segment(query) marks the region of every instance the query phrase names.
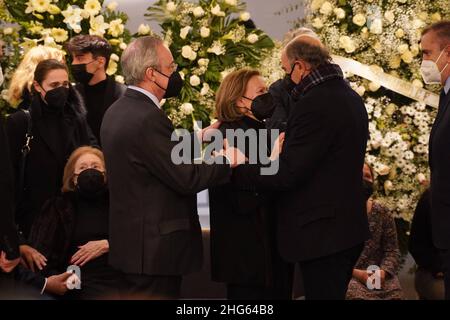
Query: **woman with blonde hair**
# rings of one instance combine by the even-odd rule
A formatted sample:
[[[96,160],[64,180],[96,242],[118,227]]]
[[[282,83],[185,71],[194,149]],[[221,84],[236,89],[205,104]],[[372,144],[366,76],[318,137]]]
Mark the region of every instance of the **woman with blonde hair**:
[[[40,45],[30,49],[24,56],[21,62],[13,75],[7,95],[7,100],[11,106],[21,108],[28,109],[29,105],[31,102],[31,93],[34,77],[34,73],[37,65],[43,60],[54,59],[60,62],[64,62],[65,52],[61,50],[51,47]]]
[[[103,153],[98,149],[86,146],[76,149],[70,156],[64,169],[62,195],[51,199],[47,202],[33,224],[30,237],[30,243],[47,257],[47,265],[39,274],[48,278],[44,292],[63,295],[67,298],[84,299],[91,299],[118,298],[118,292],[120,284],[120,274],[108,265],[109,240],[108,242],[109,199],[104,158]],[[74,290],[67,293],[67,288],[63,288],[53,285],[52,275],[63,273],[71,265],[79,266],[81,271],[81,290]]]
[[[227,283],[227,298],[233,300],[250,299],[254,300],[267,299],[291,299],[292,270],[290,265],[282,261],[276,246],[276,222],[269,195],[255,190],[242,190],[231,183],[209,189],[210,204],[211,250],[212,280]],[[249,69],[242,69],[231,73],[223,80],[216,95],[216,115],[221,124],[219,128],[225,138],[228,129],[235,132],[242,129],[246,136],[245,145],[245,150],[241,150],[247,158],[252,159],[249,150],[250,145],[257,148],[262,149],[266,141],[259,133],[261,129],[265,129],[264,119],[269,118],[273,110],[273,104],[271,96],[267,91],[266,84],[258,71]],[[269,145],[265,150],[257,150],[259,163],[259,151],[269,154]],[[235,145],[235,141],[229,141],[230,146]]]

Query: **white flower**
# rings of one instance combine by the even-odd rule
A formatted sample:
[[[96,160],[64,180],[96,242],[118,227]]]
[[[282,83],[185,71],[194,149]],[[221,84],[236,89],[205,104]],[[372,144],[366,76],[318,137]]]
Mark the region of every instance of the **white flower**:
[[[423,83],[422,81],[418,79],[414,79],[412,83],[413,86],[419,88],[423,88]]]
[[[55,44],[55,39],[53,37],[49,36],[47,36],[46,38],[45,36],[44,43],[47,46],[54,46]]]
[[[68,33],[65,29],[59,28],[52,28],[51,33],[52,37],[56,40],[55,41],[60,43],[62,42],[65,42],[68,38]]]
[[[111,53],[110,60],[112,60],[118,62],[120,59],[118,55],[114,53],[112,55]]]
[[[193,13],[195,17],[202,17],[205,13],[205,12],[201,6],[199,6],[193,9]]]
[[[115,77],[115,81],[123,84],[125,83],[124,77],[120,75],[116,75]]]
[[[390,171],[390,167],[384,164],[380,163],[379,165],[375,167],[375,171],[380,175],[383,176],[388,175]]]
[[[191,86],[196,86],[200,85],[201,81],[199,77],[196,75],[192,75],[190,78],[190,82]]]
[[[431,20],[433,23],[438,22],[442,20],[442,18],[440,14],[440,13],[437,12],[431,15]]]
[[[398,38],[403,38],[405,35],[404,30],[400,28],[395,31],[395,36]]]
[[[358,86],[355,90],[360,96],[363,96],[365,94],[365,90],[366,90],[364,86],[360,85],[362,86]]]
[[[180,31],[180,36],[182,39],[186,39],[186,38],[188,34],[192,28],[193,27],[187,26],[183,28]]]
[[[314,19],[312,25],[313,27],[317,29],[321,29],[323,27],[323,23],[321,19],[317,17],[317,18]]]
[[[72,6],[68,5],[67,9],[61,12],[65,19],[63,21],[70,29],[74,30],[75,33],[79,33],[82,29],[81,28],[80,23],[83,19],[84,18],[80,15],[82,14],[82,10],[81,9],[74,6]]]
[[[249,20],[251,16],[249,12],[242,12],[240,15],[240,20],[243,21],[247,21]]]
[[[60,8],[58,6],[51,4],[47,10],[50,14],[55,15],[60,14],[61,12]]]
[[[209,64],[209,59],[202,58],[198,60],[198,65],[201,67],[207,67]]]
[[[405,52],[401,55],[401,58],[405,63],[410,64],[413,60],[413,56],[412,54],[409,50]]]
[[[354,24],[355,24],[361,27],[365,25],[366,21],[366,17],[363,14],[359,13],[354,16],[352,20]]]
[[[420,50],[418,45],[416,44],[412,44],[414,45],[410,46],[410,50],[413,55],[413,56],[417,56],[419,54]]]
[[[181,112],[186,115],[190,115],[194,110],[194,108],[192,104],[190,103],[183,103],[180,107]]]
[[[382,32],[382,20],[378,18],[376,19],[374,19],[371,24],[369,29],[372,34],[381,34]]]
[[[413,28],[415,29],[419,29],[425,26],[425,22],[420,19],[415,19],[413,22]]]
[[[205,82],[204,84],[203,82],[203,86],[200,92],[201,95],[204,96],[208,94],[210,90],[210,86]]]
[[[327,1],[323,3],[320,9],[320,13],[327,16],[331,14],[333,10],[333,7],[331,3]]]
[[[206,38],[210,36],[210,29],[206,27],[201,27],[200,32],[200,34],[202,38]]]
[[[177,5],[172,1],[171,1],[167,3],[166,8],[168,12],[173,12],[177,9]]]
[[[117,9],[118,5],[119,4],[115,1],[112,2],[107,5],[107,9],[110,11],[115,11]]]
[[[413,152],[408,150],[408,152],[407,150],[404,154],[404,158],[407,160],[413,160],[414,158],[414,154]]]
[[[402,54],[408,51],[409,49],[408,45],[403,43],[404,44],[402,44],[399,46],[398,46],[397,50],[399,54]]]
[[[322,5],[325,1],[326,0],[313,0],[311,4],[311,10],[314,12],[320,9]]]
[[[104,22],[104,17],[101,15],[100,15],[96,17],[91,17],[90,22],[90,27],[89,34],[91,35],[95,35],[102,36],[105,34],[106,30],[109,26],[109,24]]]
[[[110,60],[107,68],[106,73],[111,76],[112,75],[116,73],[118,69],[118,65],[116,61]]]
[[[370,82],[369,86],[369,90],[373,92],[375,92],[379,90],[380,86],[380,84],[375,82]]]
[[[46,12],[49,8],[50,4],[50,0],[32,0],[28,3],[30,3],[32,8],[33,8],[33,11],[36,11],[42,13]],[[30,13],[29,11],[28,13]]]
[[[121,50],[125,50],[127,48],[127,44],[122,42],[123,43],[120,43],[119,47]]]
[[[345,18],[346,14],[344,10],[341,8],[336,8],[333,10],[335,15],[336,15],[337,19],[341,20]]]
[[[3,29],[3,33],[6,35],[9,35],[13,33],[14,29],[12,27],[8,27]]]
[[[109,25],[108,34],[112,35],[113,37],[117,37],[124,33],[124,26],[122,23],[122,19],[119,18],[119,19],[112,20]]]
[[[384,15],[385,18],[389,23],[393,23],[395,20],[395,16],[393,12],[394,11],[386,11]]]
[[[393,184],[390,180],[386,180],[384,183],[384,189],[385,191],[389,191],[393,189]]]
[[[399,56],[395,55],[393,55],[389,60],[389,67],[392,69],[396,69],[400,67],[401,62],[401,58]]]
[[[248,34],[247,41],[252,44],[256,43],[259,39],[258,35],[256,34],[250,34],[249,36]]]
[[[216,40],[217,41],[214,41],[211,47],[207,49],[208,54],[209,53],[213,53],[219,56],[220,55],[224,55],[226,51],[225,47],[223,45],[220,41]]]
[[[224,17],[225,16],[225,12],[221,11],[220,5],[218,3],[216,6],[211,9],[211,13],[216,16],[220,16]]]
[[[98,0],[87,0],[84,6],[84,10],[89,13],[90,16],[95,16],[99,13],[101,9],[101,5]]]
[[[138,34],[141,35],[146,35],[150,33],[151,29],[149,25],[145,24],[140,24],[138,30]]]
[[[421,183],[422,183],[426,181],[427,180],[425,174],[421,173],[418,173],[416,177],[420,184]]]
[[[191,46],[186,45],[182,47],[182,55],[183,57],[192,61],[196,59],[197,55],[197,53],[193,50]]]
[[[231,6],[236,6],[237,4],[237,0],[225,0],[225,3]]]
[[[343,48],[347,53],[351,53],[355,51],[356,50],[356,46],[353,40],[348,36],[341,36],[339,39],[339,44],[340,48]]]

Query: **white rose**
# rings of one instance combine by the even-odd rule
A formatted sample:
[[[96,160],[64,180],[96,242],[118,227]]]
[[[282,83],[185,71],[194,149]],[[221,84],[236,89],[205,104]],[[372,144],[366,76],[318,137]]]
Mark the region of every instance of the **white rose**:
[[[200,34],[202,38],[206,38],[210,36],[210,29],[206,27],[202,27],[200,30]]]
[[[405,63],[410,64],[413,60],[413,55],[409,50],[405,52],[401,55],[401,58]]]
[[[259,39],[258,35],[256,34],[250,34],[249,36],[248,34],[247,41],[252,44],[256,43]]]
[[[120,75],[116,75],[115,77],[115,81],[123,84],[124,82],[125,84],[124,77]]]
[[[387,175],[388,175],[390,171],[390,167],[384,164],[380,164],[377,168],[377,170],[376,170],[378,174],[382,176]]]
[[[205,13],[205,12],[202,7],[198,6],[199,7],[194,8],[193,13],[195,17],[202,17]]]
[[[366,21],[366,17],[362,14],[356,14],[353,18],[352,20],[354,24],[355,24],[361,27],[364,25],[365,25]]]
[[[323,27],[323,23],[321,19],[317,17],[317,18],[314,19],[312,25],[313,27],[317,29],[321,29]]]
[[[392,190],[393,186],[392,182],[390,180],[386,180],[384,184],[384,187],[385,191],[389,191]]]
[[[358,86],[355,90],[358,94],[358,95],[363,96],[365,94],[365,90],[366,90],[364,86],[360,85],[362,86]]]
[[[339,38],[339,42],[340,48],[343,48],[347,53],[351,53],[355,51],[356,50],[356,46],[353,40],[348,36],[342,36]]]
[[[183,111],[181,112],[187,115],[191,114],[194,110],[194,108],[192,104],[190,103],[184,103],[180,106],[180,110]]]
[[[400,66],[401,62],[401,58],[399,56],[395,55],[392,55],[389,61],[389,67],[392,69],[398,69]]]
[[[127,48],[127,44],[122,42],[123,43],[120,43],[119,47],[121,50],[125,50]]]
[[[314,12],[320,9],[322,5],[325,1],[326,0],[313,0],[311,4],[311,10]]]
[[[370,28],[370,32],[374,34],[381,34],[382,32],[382,20],[380,19],[374,19],[371,24]]]
[[[219,16],[225,16],[225,14],[221,9],[219,4],[216,5],[216,6],[211,9],[211,13],[214,15]]]
[[[422,81],[418,79],[414,79],[412,83],[413,86],[419,88],[423,88],[423,83]]]
[[[208,84],[207,83],[203,83],[203,86],[200,92],[201,95],[203,96],[207,95],[210,90],[210,88]]]
[[[202,58],[198,60],[198,65],[202,67],[207,67],[209,64],[209,59]]]
[[[425,22],[420,19],[415,19],[413,22],[413,28],[415,29],[419,29],[423,27],[424,27],[425,23]]]
[[[9,35],[12,34],[14,30],[12,29],[14,28],[8,27],[4,29],[3,28],[3,32],[5,35]]]
[[[333,10],[333,7],[331,3],[327,1],[323,3],[320,9],[320,13],[327,16],[330,15]]]
[[[403,29],[400,28],[396,30],[395,35],[397,38],[403,38],[405,34]]]
[[[180,36],[182,39],[186,39],[186,38],[192,27],[188,26],[185,27],[180,30]]]
[[[151,30],[149,25],[145,24],[140,24],[139,28],[138,29],[138,34],[141,35],[146,35],[150,33],[150,29]]]
[[[118,55],[114,53],[112,55],[111,53],[110,60],[112,60],[118,62],[120,59]]]
[[[345,18],[346,14],[344,10],[341,8],[335,8],[334,11],[335,16],[336,14],[337,19],[341,20]]]
[[[417,56],[419,54],[420,50],[419,46],[416,44],[412,44],[414,45],[410,46],[410,50],[413,55],[413,56]]]
[[[172,12],[174,12],[177,8],[176,4],[172,1],[171,1],[167,3],[166,7],[167,11]]]
[[[395,20],[395,16],[393,12],[391,11],[386,11],[384,15],[385,18],[389,23],[393,23]]]
[[[190,78],[190,82],[191,86],[196,86],[200,85],[201,81],[199,77],[196,75],[192,75]]]
[[[249,12],[242,12],[240,15],[240,20],[243,21],[247,21],[249,20],[251,16]]]
[[[117,9],[118,5],[118,3],[114,1],[112,2],[107,5],[107,9],[111,11],[113,11]]]
[[[236,6],[237,4],[237,0],[225,0],[225,3],[231,6]]]
[[[409,46],[406,44],[401,44],[397,49],[398,53],[401,54],[402,54],[408,51],[409,50]]]
[[[373,92],[374,92],[378,91],[381,86],[380,85],[380,84],[374,82],[370,82],[369,86],[369,90]]]

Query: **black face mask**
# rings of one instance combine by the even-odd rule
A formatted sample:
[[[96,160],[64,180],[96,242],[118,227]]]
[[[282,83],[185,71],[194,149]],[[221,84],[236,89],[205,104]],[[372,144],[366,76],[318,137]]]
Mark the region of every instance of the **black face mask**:
[[[155,69],[155,71],[159,73],[165,77],[169,79],[167,86],[167,88],[165,88],[161,87],[155,80],[155,84],[160,88],[165,91],[164,99],[175,97],[177,97],[180,93],[183,86],[183,79],[182,79],[180,74],[176,71],[174,72],[169,76]]]
[[[72,64],[71,68],[72,74],[76,82],[87,85],[91,80],[95,74],[87,72],[86,68],[87,64]],[[89,62],[92,63],[93,61]]]
[[[291,69],[290,73],[287,73],[283,79],[284,84],[286,89],[289,93],[295,88],[297,84],[292,80],[291,76],[294,71],[296,64],[294,64]]]
[[[69,88],[62,86],[61,86],[54,89],[47,91],[46,92],[44,99],[49,108],[53,110],[62,110],[66,104],[68,99],[69,93]]]
[[[105,182],[105,178],[103,173],[96,169],[86,169],[80,173],[77,180],[77,184],[76,189],[80,195],[86,198],[90,199],[94,199],[105,194],[107,187]]]
[[[373,183],[370,181],[364,179],[363,182],[364,194],[366,202],[371,196],[372,196],[374,191],[373,187]]]
[[[254,116],[259,120],[262,121],[271,117],[273,113],[275,108],[275,104],[274,104],[272,95],[270,93],[266,93],[253,98],[255,99],[250,99],[244,96],[242,97],[248,100],[252,101],[251,107],[251,111]]]

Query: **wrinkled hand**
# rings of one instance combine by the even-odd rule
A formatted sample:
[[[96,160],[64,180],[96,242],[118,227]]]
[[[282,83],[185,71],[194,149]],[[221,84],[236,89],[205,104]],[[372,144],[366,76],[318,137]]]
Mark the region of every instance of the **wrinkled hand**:
[[[26,267],[35,272],[35,265],[40,270],[42,270],[47,264],[47,260],[45,256],[35,249],[27,245],[20,245],[21,263]]]
[[[0,268],[3,272],[8,273],[12,271],[19,263],[20,262],[20,258],[19,258],[12,260],[8,260],[6,257],[6,253],[2,251],[1,250],[0,257]]]
[[[100,240],[96,241],[90,241],[83,246],[79,246],[79,250],[72,256],[70,263],[81,266],[85,265],[88,262],[108,252],[109,250],[109,244],[108,240]]]
[[[248,160],[244,154],[237,148],[233,147],[229,147],[229,145],[227,139],[224,139],[224,144],[223,149],[218,152],[214,152],[215,157],[216,156],[223,156],[227,158],[230,163],[231,168],[234,168],[244,163]]]
[[[73,274],[69,272],[65,272],[58,275],[51,276],[47,278],[47,283],[45,289],[45,291],[53,294],[60,295],[64,295],[68,290],[68,288],[66,284],[67,279]]]
[[[277,140],[275,141],[274,146],[271,153],[270,160],[273,161],[278,158],[282,151],[283,146],[285,138],[285,134],[283,131],[279,136]]]
[[[211,124],[211,125],[196,132],[198,140],[202,142],[211,140],[211,136],[213,136],[213,132],[214,132],[220,128],[221,122],[219,121],[217,121]]]

